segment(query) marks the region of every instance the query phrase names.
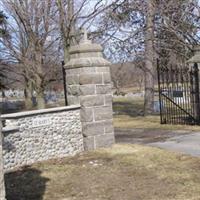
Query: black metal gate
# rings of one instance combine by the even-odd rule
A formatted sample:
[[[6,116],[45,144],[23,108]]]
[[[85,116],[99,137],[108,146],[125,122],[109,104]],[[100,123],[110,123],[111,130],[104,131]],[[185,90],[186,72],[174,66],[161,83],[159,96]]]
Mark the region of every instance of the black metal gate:
[[[187,66],[169,66],[160,64],[158,60],[157,68],[158,76],[158,86],[160,106],[160,115],[162,124],[183,124],[196,125],[200,125],[200,109],[199,86],[199,73],[198,66],[199,65],[195,64],[191,67]]]

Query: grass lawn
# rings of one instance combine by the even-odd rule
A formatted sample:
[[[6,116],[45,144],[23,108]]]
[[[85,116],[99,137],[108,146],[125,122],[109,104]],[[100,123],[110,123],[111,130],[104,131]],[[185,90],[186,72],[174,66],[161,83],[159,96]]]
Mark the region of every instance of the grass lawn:
[[[15,172],[10,173],[6,175],[7,200],[198,200],[200,193],[200,159],[165,151],[160,149],[150,147],[135,145],[122,145],[118,144],[108,149],[101,149],[96,151],[83,153],[74,157],[38,163]]]
[[[153,115],[145,117],[143,115],[143,98],[127,99],[129,98],[117,98],[119,99],[114,99],[113,105],[114,113],[115,111],[114,120],[114,126],[117,128],[133,128],[154,129],[174,130],[178,130],[200,131],[200,126],[176,125],[170,125],[172,124],[165,125],[161,125],[160,122],[160,116],[158,115]]]
[[[111,148],[82,153],[73,157],[53,160],[34,164],[6,174],[5,176],[7,196],[7,200],[200,200],[200,158],[196,158],[151,147],[132,144],[116,144]],[[151,129],[184,130],[200,130],[199,126],[182,126],[160,125],[159,120],[159,116],[153,116],[143,117],[143,103],[142,99],[128,100],[123,98],[115,100],[113,104],[115,113],[114,120],[114,124],[116,128],[140,128],[149,130]]]

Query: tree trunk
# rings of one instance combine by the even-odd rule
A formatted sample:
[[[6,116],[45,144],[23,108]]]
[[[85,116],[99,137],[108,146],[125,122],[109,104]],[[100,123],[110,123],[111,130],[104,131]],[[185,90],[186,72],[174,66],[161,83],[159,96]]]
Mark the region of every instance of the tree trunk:
[[[28,90],[27,92],[25,88],[25,94],[26,92],[25,97],[25,106],[26,110],[29,110],[33,108],[33,106],[32,97],[30,95],[26,95],[28,94]]]
[[[39,76],[37,76],[36,79],[36,83],[35,87],[36,95],[37,105],[37,109],[44,109],[45,107],[44,92],[44,90],[41,77]]]
[[[36,74],[35,75],[35,83],[34,88],[36,92],[37,106],[38,109],[43,109],[45,108],[44,91],[44,79],[43,64],[43,51],[42,46],[37,45],[37,43],[36,42],[35,49],[35,67],[37,70]]]
[[[116,92],[117,95],[120,95],[120,90],[119,81],[117,79],[115,83],[117,84],[115,84]]]
[[[68,24],[69,29],[70,31],[69,36],[70,34],[69,43],[70,47],[71,45],[75,45],[76,43],[75,29],[75,25],[74,12],[74,0],[68,0],[68,14],[67,18],[68,22],[71,22],[71,24]]]
[[[155,74],[154,63],[154,48],[153,44],[154,40],[154,11],[153,0],[148,0],[147,3],[147,11],[146,22],[145,41],[145,87],[144,106],[144,114],[147,115],[152,113],[153,112],[154,96],[154,78]]]
[[[0,200],[6,200],[5,195],[5,191],[4,176],[4,171],[3,166],[4,168],[3,161],[3,149],[2,145],[3,141],[1,140],[3,140],[2,133],[2,126],[1,117],[0,119]]]
[[[40,109],[44,109],[45,107],[45,101],[44,96],[44,92],[40,92],[36,94],[37,96],[36,95],[37,101],[37,108]]]
[[[44,91],[44,88],[42,80],[40,75],[38,74],[36,74],[36,78],[35,87],[34,85],[36,93],[37,107],[39,109],[44,109],[45,107]],[[38,68],[39,70],[39,67]]]
[[[70,58],[69,51],[71,45],[75,44],[75,24],[74,19],[72,19],[74,16],[74,0],[68,0],[67,2],[68,6],[67,19],[68,22],[71,22],[71,24],[66,25],[68,26],[70,31],[69,32],[69,38],[67,38],[66,39],[65,34],[61,34],[65,37],[63,41],[64,41],[64,61],[65,63],[69,62]]]
[[[33,108],[33,104],[32,100],[33,94],[32,96],[33,92],[32,84],[28,82],[26,82],[25,85],[24,93],[25,99],[25,108],[28,110],[32,108]]]
[[[37,106],[38,109],[44,109],[45,107],[44,91],[44,90],[41,77],[37,74],[36,77],[36,83],[35,88],[36,92]]]

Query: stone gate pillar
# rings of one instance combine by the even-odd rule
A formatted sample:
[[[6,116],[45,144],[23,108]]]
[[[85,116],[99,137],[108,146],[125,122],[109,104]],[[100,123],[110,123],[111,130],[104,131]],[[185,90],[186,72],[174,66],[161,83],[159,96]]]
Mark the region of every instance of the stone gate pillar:
[[[81,113],[82,131],[84,139],[84,144],[85,150],[90,150],[95,149],[101,147],[108,147],[114,143],[114,137],[112,107],[112,93],[111,89],[110,64],[108,61],[103,58],[102,51],[102,47],[98,44],[93,44],[85,35],[83,40],[78,44],[80,45],[72,46],[70,50],[70,61],[65,65],[66,73],[67,90],[68,96],[68,101],[69,105],[80,104],[81,106]]]

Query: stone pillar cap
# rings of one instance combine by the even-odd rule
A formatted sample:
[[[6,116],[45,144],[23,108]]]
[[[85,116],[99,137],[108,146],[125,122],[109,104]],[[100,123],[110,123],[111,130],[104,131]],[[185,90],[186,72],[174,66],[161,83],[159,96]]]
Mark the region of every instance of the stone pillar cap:
[[[69,53],[72,54],[80,53],[91,52],[102,52],[103,48],[102,49],[101,45],[97,44],[94,44],[89,40],[85,41],[83,41],[78,45],[77,45],[70,47]]]
[[[187,61],[187,63],[200,63],[200,45],[196,45],[193,49],[194,53],[194,56]]]
[[[105,59],[104,60],[102,52],[103,50],[102,45],[93,43],[87,38],[87,33],[85,32],[84,31],[84,36],[83,38],[78,45],[71,46],[69,52],[70,56],[70,60],[67,64],[66,62],[65,68],[73,68],[88,67],[92,67],[109,66],[111,63]]]
[[[80,53],[89,52],[101,52],[103,51],[103,47],[102,49],[101,45],[97,44],[93,44],[91,41],[91,40],[88,39],[88,35],[86,30],[84,28],[83,32],[84,34],[83,38],[78,45],[72,46],[71,47],[69,51],[70,54]]]

